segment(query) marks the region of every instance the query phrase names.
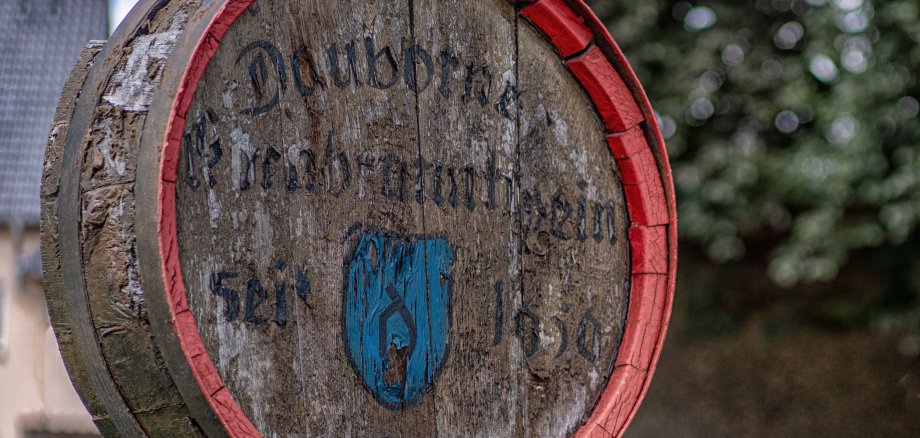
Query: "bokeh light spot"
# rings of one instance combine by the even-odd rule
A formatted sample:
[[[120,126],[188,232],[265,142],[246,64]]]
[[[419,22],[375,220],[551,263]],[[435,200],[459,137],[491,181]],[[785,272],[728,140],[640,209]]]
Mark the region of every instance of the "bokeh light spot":
[[[735,44],[731,44],[726,46],[722,53],[721,57],[723,61],[726,65],[732,66],[736,66],[741,65],[744,59],[745,55],[744,49],[739,46]]]
[[[777,31],[774,36],[774,43],[779,49],[790,50],[794,48],[804,36],[804,29],[800,23],[793,21],[783,24]]]
[[[689,10],[684,18],[684,24],[686,29],[692,31],[699,31],[710,28],[716,23],[717,19],[715,11],[709,7],[699,6]]]
[[[898,101],[898,108],[902,116],[906,119],[910,119],[918,116],[918,113],[920,113],[920,102],[915,98],[911,96],[905,96]]]
[[[781,133],[790,134],[796,131],[800,124],[800,120],[797,114],[793,111],[785,110],[778,114],[775,119],[775,126]]]
[[[822,82],[829,83],[835,80],[838,75],[838,70],[834,62],[828,57],[824,55],[816,55],[811,60],[809,64],[809,70],[812,74],[815,77]]]
[[[848,142],[854,138],[857,132],[858,126],[857,121],[851,116],[844,116],[835,120],[825,133],[827,140],[832,143],[840,145]]]

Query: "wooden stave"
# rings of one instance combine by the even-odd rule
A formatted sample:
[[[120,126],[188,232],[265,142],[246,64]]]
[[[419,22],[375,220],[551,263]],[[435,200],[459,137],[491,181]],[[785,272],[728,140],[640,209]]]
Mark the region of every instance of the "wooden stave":
[[[141,276],[147,296],[155,299],[150,307],[152,335],[164,356],[172,378],[179,381],[178,387],[185,400],[192,400],[193,418],[212,421],[208,431],[213,437],[224,432],[214,424],[213,413],[203,400],[197,382],[190,374],[184,354],[172,328],[172,316],[168,310],[164,292],[156,288],[161,285],[162,273],[158,267],[163,265],[158,253],[159,239],[156,235],[158,224],[148,220],[156,216],[158,206],[153,203],[142,203],[138,206],[137,215],[140,219],[135,224],[138,228],[138,255],[141,262]],[[148,120],[140,140],[140,147],[138,175],[146,181],[155,181],[157,176],[164,130],[152,129],[147,127],[165,125],[165,116],[172,106],[175,93],[179,88],[184,71],[169,69],[155,94],[148,111]],[[169,65],[183,65],[199,40],[188,36],[202,33],[218,9],[213,3],[207,14],[198,14],[194,31],[185,28],[168,61]],[[634,93],[641,96],[637,99],[648,121],[653,115],[640,86],[626,64],[613,63],[619,67],[626,65],[626,74],[621,73]],[[670,309],[670,295],[673,291],[673,269],[675,257],[673,238],[676,232],[673,219],[669,231],[670,278],[668,299],[664,309]],[[659,148],[653,148],[659,168],[664,170],[663,175],[669,176],[666,159],[663,160],[663,143],[656,129],[651,129],[651,136]],[[159,188],[154,184],[137,184],[135,194],[141,194],[140,199],[160,199]],[[623,62],[622,55],[608,36],[607,46],[600,44],[610,58],[612,54]],[[669,215],[673,217],[673,195],[669,177],[662,177],[665,182],[665,190],[669,190]],[[588,9],[581,1],[570,2],[573,9],[580,10],[583,15]],[[663,337],[664,329],[660,331],[655,352],[656,359]],[[643,395],[649,381],[646,377],[641,383]],[[592,22],[589,17],[588,24],[595,26],[600,22]],[[648,375],[653,371],[654,359]],[[665,317],[663,326],[667,326]]]
[[[89,370],[88,374],[71,376],[78,391],[93,415],[99,430],[107,436],[157,436],[168,435],[203,436],[198,428],[202,421],[183,413],[184,403],[170,406],[179,412],[166,413],[159,409],[131,409],[130,404],[138,401],[123,394],[119,385],[148,380],[152,376],[140,374],[120,383],[113,377],[99,344],[99,330],[112,322],[94,316],[87,299],[105,299],[106,290],[86,288],[87,277],[83,270],[86,261],[80,229],[84,211],[81,199],[85,196],[81,180],[92,164],[83,160],[92,145],[88,137],[97,118],[95,112],[100,104],[107,85],[125,66],[121,59],[130,53],[127,48],[135,38],[145,36],[151,28],[173,19],[159,14],[170,3],[159,0],[145,0],[133,9],[102,49],[85,82],[70,121],[65,143],[49,149],[49,153],[62,152],[57,163],[50,161],[45,169],[45,176],[60,171],[61,193],[53,202],[43,202],[43,217],[59,219],[53,232],[43,232],[43,240],[51,251],[44,251],[47,267],[60,266],[65,278],[79,278],[81,281],[69,281],[68,290],[63,290],[63,284],[45,283],[46,295],[51,303],[63,297],[67,302],[65,312],[51,315],[58,321],[76,321],[77,331],[83,331],[71,348],[62,342],[62,350],[72,370]],[[152,333],[141,333],[134,348],[158,355]],[[190,0],[172,4],[180,7],[197,2]],[[180,398],[174,386],[171,390],[174,399]],[[219,430],[213,430],[212,436],[220,436]],[[49,231],[51,226],[42,225]]]
[[[106,435],[117,431],[113,422],[109,419],[101,402],[88,378],[82,362],[77,359],[78,350],[75,346],[64,288],[60,260],[58,232],[56,225],[58,221],[57,200],[60,188],[57,170],[61,168],[67,135],[77,102],[94,64],[105,42],[89,42],[78,57],[77,62],[65,83],[52,126],[45,155],[44,168],[50,170],[44,173],[41,191],[42,202],[41,211],[41,250],[43,262],[43,283],[47,306],[51,322],[65,366],[83,403],[93,415],[93,420],[99,430]]]
[[[139,204],[137,228],[138,250],[141,278],[151,299],[148,307],[152,333],[170,372],[192,415],[200,424],[208,436],[217,437],[230,435],[213,411],[192,372],[174,329],[174,319],[169,309],[169,300],[162,282],[164,274],[160,269],[161,263],[159,249],[159,223],[154,219],[158,216],[160,193],[158,184],[148,183],[159,180],[158,166],[161,161],[161,149],[164,143],[165,124],[185,71],[181,69],[168,69],[151,101],[148,123],[161,128],[145,130],[138,144],[139,165],[137,171],[139,182],[135,190],[139,198],[158,201]],[[201,35],[226,2],[211,2],[205,11],[196,14],[193,29],[184,31],[168,59],[168,65],[187,65],[190,54],[199,43],[199,38],[193,37]]]

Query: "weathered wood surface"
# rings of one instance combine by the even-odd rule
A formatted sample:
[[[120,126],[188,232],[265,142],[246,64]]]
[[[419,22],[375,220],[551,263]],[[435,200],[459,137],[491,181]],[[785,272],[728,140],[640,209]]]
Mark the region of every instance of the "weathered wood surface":
[[[78,358],[78,349],[75,344],[71,318],[68,311],[60,262],[57,203],[60,187],[59,181],[60,173],[56,170],[61,168],[67,135],[76,105],[87,77],[102,48],[104,41],[91,41],[82,51],[62,90],[62,94],[52,124],[46,151],[41,192],[42,199],[41,242],[41,249],[43,256],[43,280],[45,288],[48,310],[66,368],[71,376],[84,403],[94,415],[94,421],[97,427],[102,433],[111,435],[118,432],[116,427],[108,417],[100,399],[90,384],[84,364]]]
[[[136,436],[550,436],[621,433],[646,385],[663,335],[673,277],[673,215],[667,166],[654,126],[641,122],[652,114],[637,86],[623,84],[629,73],[612,45],[592,47],[592,30],[562,0],[544,0],[524,11],[505,0],[417,0],[369,1],[271,0],[213,2],[150,0],[138,6],[95,59],[89,53],[75,71],[52,131],[43,190],[43,239],[49,307],[74,381],[104,434]],[[213,47],[213,58],[196,58]]]
[[[201,81],[187,120],[178,178],[179,251],[191,307],[209,353],[245,413],[263,433],[365,431],[372,435],[470,436],[563,435],[572,432],[591,411],[610,373],[625,317],[627,262],[625,204],[600,122],[590,102],[553,51],[529,25],[519,25],[514,9],[501,1],[472,2],[390,2],[384,7],[363,1],[341,2],[326,7],[281,1],[256,3],[227,33]],[[361,375],[369,372],[348,355],[348,339],[335,331],[350,329],[342,302],[347,280],[341,273],[362,234],[392,233],[400,239],[420,242],[422,236],[440,236],[448,243],[454,260],[440,281],[449,281],[447,364],[435,361],[425,366],[440,367],[432,388],[398,403],[382,398]]]
[[[190,416],[151,337],[139,276],[134,223],[134,186],[137,146],[151,96],[169,53],[191,12],[197,8],[197,2],[174,2],[168,5],[147,0],[127,18],[137,20],[137,27],[119,29],[104,49],[98,44],[92,45],[83,53],[64,89],[49,141],[42,192],[43,202],[43,261],[46,271],[45,290],[61,349],[76,386],[104,435],[201,436],[201,431]]]

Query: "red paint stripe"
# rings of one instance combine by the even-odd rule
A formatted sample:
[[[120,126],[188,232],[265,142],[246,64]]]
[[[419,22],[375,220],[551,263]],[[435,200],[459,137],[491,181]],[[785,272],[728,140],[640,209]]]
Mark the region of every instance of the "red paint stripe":
[[[615,157],[626,157],[617,160],[618,167],[625,191],[630,218],[633,226],[648,226],[665,225],[671,223],[667,200],[658,165],[645,139],[641,126],[638,126],[619,136],[608,136],[608,144]]]
[[[624,416],[628,415],[631,409],[631,405],[638,397],[641,387],[641,383],[646,377],[646,373],[630,366],[616,367],[591,419],[576,433],[575,437],[609,437],[615,434],[616,426]]]
[[[668,249],[667,226],[657,226],[655,227],[634,227],[629,230],[632,266],[632,274],[668,274]]]
[[[632,225],[641,231],[631,231],[630,237],[633,253],[637,247],[643,251],[638,257],[640,265],[635,271],[662,271],[652,275],[634,275],[630,292],[630,306],[622,344],[619,349],[614,372],[595,410],[576,433],[576,437],[596,437],[621,436],[632,419],[647,391],[663,346],[672,308],[676,274],[677,252],[677,224],[673,182],[664,141],[657,124],[655,114],[631,66],[603,24],[583,0],[565,0],[568,5],[593,33],[595,44],[582,57],[569,61],[567,65],[594,102],[607,129],[613,134],[606,139],[624,179],[636,184],[624,185]],[[649,121],[646,132],[638,125],[644,120]],[[650,230],[643,228],[652,225],[668,225]],[[654,142],[651,148],[645,137],[647,133]],[[613,68],[611,61],[620,67],[622,75]],[[634,162],[629,161],[639,154],[643,155]],[[634,269],[637,261],[634,253]]]
[[[177,336],[192,372],[211,408],[231,437],[260,437],[260,433],[242,411],[239,405],[226,388],[204,346],[193,315],[189,309],[178,253],[176,219],[176,180],[182,133],[185,125],[185,118],[199,82],[219,46],[219,42],[231,25],[255,0],[228,0],[215,15],[193,52],[177,93],[168,121],[160,167],[159,212],[158,231],[160,238],[160,254],[162,262],[163,280]]]
[[[614,371],[624,374],[622,386],[615,403],[611,405],[606,413],[606,421],[600,424],[603,429],[612,435],[617,435],[621,436],[626,426],[634,414],[634,408],[638,407],[638,402],[641,398],[645,382],[651,377],[649,373],[638,371],[631,367],[622,367]],[[621,432],[615,432],[619,427]]]
[[[662,298],[667,294],[667,276],[658,274],[634,274],[631,279],[631,292],[627,320],[623,338],[620,348],[620,352],[616,358],[615,367],[630,366],[641,371],[646,371],[650,365],[658,336],[662,326],[665,302]]]
[[[602,120],[609,132],[614,133],[624,132],[642,122],[644,118],[631,92],[619,74],[597,46],[593,46],[584,54],[565,63],[585,89],[595,104]]]
[[[660,182],[650,182],[652,183],[641,185],[624,185],[624,189],[627,201],[627,206],[633,226],[651,226],[671,223],[669,213],[666,207],[666,196],[661,186]]]
[[[616,159],[620,160],[629,158],[643,151],[651,151],[645,137],[645,133],[642,123],[624,132],[610,135],[607,138],[608,145],[611,152]]]
[[[593,34],[584,24],[582,20],[561,0],[542,0],[523,9],[520,14],[526,18],[546,35],[563,58],[568,58],[585,49],[591,41]]]
[[[655,185],[660,188],[661,187],[660,176],[655,160],[650,150],[647,146],[629,158],[617,161],[618,166],[623,185]],[[661,209],[666,211],[665,205],[662,198]],[[663,189],[659,191],[663,192]]]

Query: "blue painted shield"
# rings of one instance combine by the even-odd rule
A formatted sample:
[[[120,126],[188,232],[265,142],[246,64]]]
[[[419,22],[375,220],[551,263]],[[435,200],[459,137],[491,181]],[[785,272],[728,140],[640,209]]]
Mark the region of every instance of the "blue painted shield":
[[[454,259],[454,253],[443,238],[402,239],[390,233],[363,233],[352,258],[346,267],[345,290],[343,304],[345,346],[350,360],[356,372],[377,401],[393,410],[417,402],[426,391],[432,387],[447,357],[450,322],[451,277],[450,272]]]

